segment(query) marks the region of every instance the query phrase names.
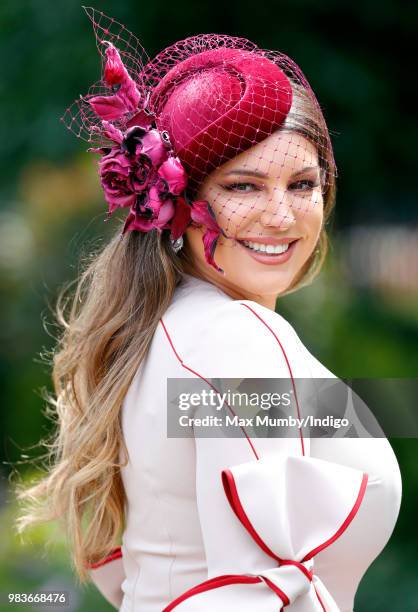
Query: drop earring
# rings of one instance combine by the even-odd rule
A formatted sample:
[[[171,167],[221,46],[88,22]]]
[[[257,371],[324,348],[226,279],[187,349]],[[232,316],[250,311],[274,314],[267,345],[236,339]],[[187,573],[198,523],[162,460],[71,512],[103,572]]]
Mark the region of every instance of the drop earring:
[[[182,249],[184,243],[183,236],[180,236],[177,240],[173,241],[172,239],[171,241],[171,245],[175,253],[176,253]]]

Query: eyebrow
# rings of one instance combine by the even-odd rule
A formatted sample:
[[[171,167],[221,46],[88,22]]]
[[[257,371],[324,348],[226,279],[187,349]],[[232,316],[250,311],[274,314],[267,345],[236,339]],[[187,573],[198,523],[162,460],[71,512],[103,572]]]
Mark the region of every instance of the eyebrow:
[[[226,176],[233,175],[248,176],[252,176],[260,178],[268,178],[268,175],[257,170],[247,169],[236,169],[228,172],[223,175]],[[319,170],[319,166],[311,166],[310,167],[306,167],[296,172],[291,176],[297,176],[311,170]]]

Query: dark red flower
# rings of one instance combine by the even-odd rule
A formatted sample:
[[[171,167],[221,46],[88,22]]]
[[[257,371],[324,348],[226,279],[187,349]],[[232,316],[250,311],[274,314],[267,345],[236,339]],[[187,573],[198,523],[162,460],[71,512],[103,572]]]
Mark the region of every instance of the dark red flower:
[[[156,229],[160,232],[165,229],[170,229],[170,222],[175,213],[175,204],[171,199],[161,200],[159,196],[159,192],[157,187],[153,184],[148,191],[145,191],[137,197],[135,204],[131,209],[123,229],[123,234],[127,231],[133,230],[148,231]]]
[[[185,189],[187,185],[187,175],[185,170],[180,161],[177,157],[170,157],[158,168],[158,174],[165,182],[170,193],[174,195],[180,195]]]
[[[144,191],[155,179],[156,174],[151,159],[146,155],[141,154],[132,160],[132,166],[131,179],[134,191],[137,193]]]
[[[135,202],[136,196],[131,177],[131,160],[129,160],[125,153],[121,151],[119,147],[113,147],[109,153],[103,156],[99,163],[99,172],[101,184],[105,194],[105,198],[109,206],[109,212],[110,214],[118,207],[132,206]]]

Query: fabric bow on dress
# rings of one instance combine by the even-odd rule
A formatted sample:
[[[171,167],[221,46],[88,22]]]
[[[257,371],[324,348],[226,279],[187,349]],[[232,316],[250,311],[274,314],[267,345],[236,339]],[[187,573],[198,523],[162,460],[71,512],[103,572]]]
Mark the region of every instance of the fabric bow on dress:
[[[232,510],[243,526],[243,537],[250,537],[266,554],[266,567],[249,567],[247,573],[214,576],[190,589],[171,602],[162,612],[195,612],[277,612],[285,608],[290,612],[341,612],[325,585],[315,573],[315,555],[332,544],[347,529],[360,507],[367,487],[368,475],[359,470],[332,462],[305,456],[291,456],[283,454],[236,465],[222,471],[222,481],[225,493]]]

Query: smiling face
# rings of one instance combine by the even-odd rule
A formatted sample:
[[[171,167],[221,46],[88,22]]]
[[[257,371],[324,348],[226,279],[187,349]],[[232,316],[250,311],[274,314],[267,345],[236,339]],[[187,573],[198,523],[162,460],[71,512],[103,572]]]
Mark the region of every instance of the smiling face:
[[[276,298],[288,289],[316,247],[323,222],[323,200],[320,179],[320,171],[316,147],[299,133],[281,130],[227,162],[208,175],[200,187],[196,199],[208,200],[215,214],[217,221],[227,237],[220,237],[213,258],[224,271],[224,275],[218,273],[205,262],[202,239],[204,229],[191,226],[186,231],[187,243],[198,273],[236,299],[249,299],[274,309]]]

